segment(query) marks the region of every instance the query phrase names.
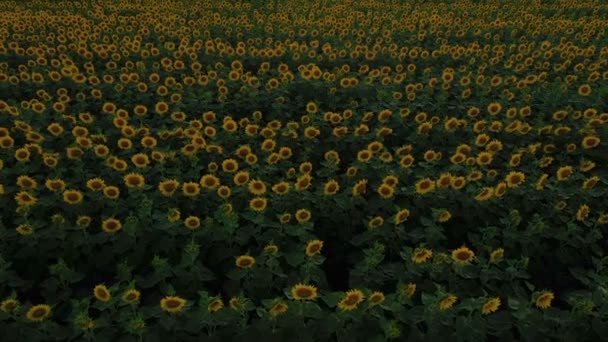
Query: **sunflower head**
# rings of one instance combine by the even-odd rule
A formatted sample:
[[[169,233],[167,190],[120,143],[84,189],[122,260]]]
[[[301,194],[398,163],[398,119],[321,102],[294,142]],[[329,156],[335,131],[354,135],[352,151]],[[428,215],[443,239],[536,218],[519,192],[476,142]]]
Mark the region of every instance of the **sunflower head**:
[[[474,260],[475,254],[473,251],[468,248],[464,246],[461,247],[452,251],[452,260],[457,264],[463,265],[469,263]]]
[[[244,269],[248,269],[253,267],[255,263],[255,258],[248,255],[244,255],[237,257],[235,263],[238,268]]]
[[[307,256],[311,257],[315,255],[320,254],[324,242],[320,240],[312,240],[307,243],[307,245],[305,250]]]
[[[312,300],[316,299],[318,295],[316,286],[300,283],[292,287],[291,291],[291,295],[294,300],[298,300],[303,301],[308,300]]]

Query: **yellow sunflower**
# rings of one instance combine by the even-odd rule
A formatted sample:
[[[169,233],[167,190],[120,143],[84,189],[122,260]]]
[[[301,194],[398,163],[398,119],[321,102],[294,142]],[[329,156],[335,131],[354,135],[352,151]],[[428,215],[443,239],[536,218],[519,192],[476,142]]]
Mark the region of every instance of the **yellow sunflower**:
[[[38,305],[33,306],[27,311],[26,315],[27,319],[33,322],[40,322],[42,321],[49,316],[51,312],[51,307],[48,305],[44,304],[40,304]]]
[[[320,240],[312,240],[307,243],[306,249],[305,247],[306,255],[310,257],[320,253],[324,242]]]
[[[238,257],[237,256],[235,263],[238,268],[245,269],[252,268],[255,263],[255,258],[248,255],[243,255]]]
[[[169,313],[176,313],[182,311],[182,309],[186,306],[187,302],[187,300],[177,296],[166,296],[160,300],[160,307],[165,311]]]
[[[457,296],[456,296],[452,294],[448,294],[448,295],[441,300],[440,300],[439,304],[439,308],[441,311],[445,311],[451,308],[458,299]]]
[[[316,299],[318,295],[316,286],[304,284],[303,283],[299,283],[292,287],[291,292],[293,299],[298,300],[312,300]]]
[[[350,311],[356,309],[359,304],[365,299],[363,292],[357,289],[354,289],[347,291],[345,295],[342,299],[338,304],[338,308],[339,308],[343,311]]]
[[[461,247],[452,251],[452,258],[455,263],[462,265],[469,263],[475,258],[475,254],[473,251],[468,248],[464,246]]]
[[[482,305],[481,312],[482,314],[487,315],[497,311],[501,304],[501,301],[499,297],[493,297],[495,298],[491,298]]]
[[[555,297],[554,293],[550,291],[544,291],[539,294],[538,295],[535,300],[535,304],[538,308],[542,309],[546,309],[550,307],[552,302],[552,301]]]

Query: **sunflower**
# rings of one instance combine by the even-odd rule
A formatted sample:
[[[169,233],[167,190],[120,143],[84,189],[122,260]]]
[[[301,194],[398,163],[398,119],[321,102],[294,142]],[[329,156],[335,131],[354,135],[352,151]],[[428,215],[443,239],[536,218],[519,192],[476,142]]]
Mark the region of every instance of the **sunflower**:
[[[47,179],[45,182],[45,186],[48,190],[56,192],[57,191],[64,191],[66,186],[65,182],[63,180],[59,179]]]
[[[31,155],[30,151],[24,148],[20,148],[16,150],[14,155],[16,160],[20,162],[23,162],[31,160],[29,159]]]
[[[120,221],[114,218],[108,218],[102,222],[102,228],[104,232],[109,233],[115,233],[122,229],[122,225]]]
[[[358,151],[357,155],[357,159],[359,162],[366,163],[370,161],[373,156],[373,152],[369,150],[366,149]]]
[[[258,196],[262,195],[266,192],[267,188],[265,183],[262,181],[258,179],[254,180],[251,180],[248,185],[248,191],[252,194]]]
[[[355,184],[352,189],[352,196],[354,197],[359,196],[365,193],[366,192],[366,188],[368,181],[367,179],[363,179],[361,180],[360,180],[356,183]]]
[[[276,302],[271,308],[269,312],[270,312],[271,316],[276,317],[281,315],[287,312],[288,308],[288,306],[286,303],[282,302]]]
[[[365,297],[362,291],[355,289],[347,291],[345,295],[342,299],[338,304],[338,307],[343,311],[350,311],[356,309],[359,304],[364,301]]]
[[[167,217],[169,222],[175,222],[179,220],[181,216],[181,212],[176,208],[171,208],[173,209],[169,209]]]
[[[488,152],[480,152],[477,157],[476,160],[477,164],[481,166],[486,166],[491,164],[493,159],[493,157],[492,153]]]
[[[464,246],[461,247],[452,251],[452,255],[451,255],[454,262],[460,265],[462,265],[470,263],[475,257],[475,253],[471,250]]]
[[[550,307],[552,302],[552,301],[555,297],[554,293],[550,291],[543,291],[536,297],[535,301],[535,305],[539,308],[542,309],[546,309]]]
[[[466,178],[462,176],[455,176],[457,177],[452,177],[451,181],[451,185],[452,189],[457,190],[462,189],[466,184]]]
[[[177,296],[166,296],[160,300],[160,308],[169,313],[176,313],[182,311],[182,309],[186,306],[187,302],[188,301],[184,299]]]
[[[378,291],[374,291],[368,298],[369,307],[374,306],[381,304],[385,300],[385,296],[382,292]]]
[[[132,188],[142,188],[145,184],[145,180],[143,176],[141,174],[137,173],[129,173],[123,177],[124,182],[127,187]]]
[[[408,283],[408,284],[401,287],[400,295],[402,298],[409,299],[414,295],[416,291],[416,287],[417,287],[415,283]]]
[[[222,162],[222,170],[225,172],[230,173],[234,173],[238,171],[239,166],[237,161],[233,159],[227,159],[223,161]]]
[[[77,217],[76,224],[78,227],[85,228],[89,226],[92,220],[93,219],[89,216],[84,215],[80,215]]]
[[[586,160],[581,164],[580,169],[583,172],[587,172],[591,170],[596,166],[595,162],[588,160]]]
[[[384,220],[381,216],[377,216],[373,218],[368,222],[368,229],[375,229],[379,227],[384,224]]]
[[[281,223],[282,224],[289,224],[290,220],[291,222],[292,215],[289,213],[284,213],[280,215],[279,216],[279,220]]]
[[[250,178],[249,173],[245,171],[239,171],[241,172],[237,172],[233,178],[233,183],[234,181],[235,185],[240,186],[249,182]]]
[[[219,298],[215,298],[210,301],[207,308],[209,312],[216,312],[220,310],[224,307],[224,303],[221,298],[217,297]]]
[[[23,236],[28,236],[32,234],[34,230],[32,226],[29,224],[21,224],[15,229],[17,233]]]
[[[42,321],[49,316],[51,312],[51,308],[49,305],[45,304],[40,304],[38,305],[33,306],[27,311],[26,315],[27,319],[33,322],[40,322]]]
[[[307,209],[300,209],[296,211],[295,216],[295,217],[299,224],[300,223],[304,223],[308,222],[311,218],[311,212]]]
[[[589,216],[590,210],[589,206],[585,204],[582,204],[577,211],[576,216],[576,220],[581,222],[583,221]]]
[[[236,258],[235,265],[239,268],[243,269],[247,269],[252,268],[255,263],[255,258],[248,255],[243,255]]]
[[[441,223],[444,223],[450,220],[452,216],[450,212],[447,210],[445,210],[441,212],[437,218],[437,221]]]
[[[608,213],[604,213],[600,215],[597,220],[597,224],[601,225],[605,225],[608,224]]]
[[[37,198],[29,193],[25,191],[20,191],[20,192],[16,194],[14,198],[18,205],[21,206],[30,206],[34,205],[37,201]]]
[[[264,252],[270,255],[274,255],[278,253],[279,249],[277,245],[273,243],[268,243],[264,248]]]
[[[106,186],[104,181],[100,178],[94,178],[87,180],[86,185],[91,191],[97,192],[103,190],[104,187]]]
[[[495,189],[492,187],[483,187],[479,193],[475,196],[475,200],[480,201],[484,201],[488,200],[493,197]]]
[[[99,284],[94,287],[93,292],[94,297],[100,301],[105,302],[106,302],[110,301],[112,297],[110,292],[108,288],[103,284]]]
[[[220,184],[220,179],[213,175],[208,174],[202,176],[200,182],[199,182],[203,188],[211,190],[215,190]]]
[[[139,168],[143,168],[147,167],[150,163],[150,159],[149,159],[148,155],[147,155],[143,153],[137,153],[131,157],[131,161],[134,165],[135,167]]]
[[[490,103],[487,107],[487,111],[489,115],[496,115],[502,110],[502,106],[500,103],[494,102],[492,103]]]
[[[199,195],[200,193],[200,186],[198,183],[194,182],[187,182],[182,184],[182,192],[184,196],[189,197],[195,197]]]
[[[439,304],[439,308],[441,311],[445,311],[451,308],[453,305],[458,299],[455,295],[451,294],[448,294],[447,296],[440,300]]]
[[[389,185],[387,184],[381,184],[377,190],[378,194],[384,199],[389,199],[393,197],[395,192],[395,189]]]
[[[316,299],[318,295],[316,286],[304,284],[302,283],[298,283],[292,287],[291,291],[291,295],[294,300],[312,300]]]
[[[135,289],[130,289],[126,291],[125,291],[122,296],[122,300],[127,303],[134,303],[138,301],[140,297],[141,294],[140,291],[139,291]]]
[[[588,190],[594,187],[600,180],[601,179],[597,176],[593,176],[588,178],[583,182],[582,189],[587,190]]]
[[[67,203],[72,205],[81,203],[83,199],[83,195],[80,191],[76,190],[65,190],[63,193],[63,200]]]
[[[504,250],[503,248],[499,248],[494,250],[490,253],[490,263],[496,263],[503,259],[504,255]]]
[[[408,168],[412,166],[415,160],[413,156],[409,154],[407,154],[400,158],[400,159],[399,163],[402,168]]]
[[[421,194],[426,194],[431,192],[434,191],[435,187],[435,182],[429,178],[425,178],[418,181],[415,186],[416,188],[416,193]]]
[[[291,186],[290,185],[288,182],[282,181],[272,186],[272,191],[276,194],[280,196],[282,196],[288,193],[289,191]]]
[[[524,173],[519,171],[511,171],[506,177],[507,186],[510,188],[515,188],[519,186],[525,182],[525,178],[526,178]]]
[[[402,209],[400,209],[395,215],[394,220],[396,225],[398,225],[404,223],[408,219],[410,215],[410,211],[408,209],[404,208]]]
[[[37,182],[32,178],[26,175],[22,175],[17,178],[17,179],[16,183],[20,190],[25,191],[38,188],[37,187]]]
[[[587,84],[582,84],[578,89],[578,94],[584,97],[586,97],[590,95],[592,91],[592,87]]]
[[[251,199],[249,203],[249,207],[254,211],[257,212],[261,212],[265,210],[269,201],[265,198],[261,197],[257,197],[252,199]]]
[[[419,264],[424,263],[431,258],[433,254],[432,250],[424,248],[417,248],[413,253],[411,257],[412,262]]]
[[[20,305],[19,301],[14,298],[9,298],[7,299],[6,299],[0,303],[0,311],[7,313],[16,310]]]
[[[321,250],[323,246],[324,242],[320,240],[312,240],[307,243],[306,249],[305,247],[305,252],[307,256],[311,257],[317,254],[320,254]]]
[[[339,184],[336,180],[332,179],[330,179],[324,186],[324,195],[327,196],[332,196],[336,194],[339,190],[340,188]]]
[[[120,194],[120,191],[118,187],[114,186],[106,186],[103,190],[104,196],[108,198],[109,199],[115,199],[119,198]]]
[[[482,305],[481,312],[482,314],[487,315],[497,311],[501,304],[501,301],[499,297],[493,297],[495,298],[491,298]]]
[[[563,181],[568,179],[573,173],[573,167],[571,166],[563,166],[558,169],[556,173],[556,177],[558,181]]]
[[[399,181],[398,177],[397,177],[393,175],[389,175],[385,177],[384,177],[382,181],[382,184],[385,184],[391,187],[395,187],[398,185]]]
[[[446,188],[450,186],[451,184],[452,179],[452,175],[449,173],[444,173],[443,175],[442,173],[436,182],[437,187],[440,188]]]

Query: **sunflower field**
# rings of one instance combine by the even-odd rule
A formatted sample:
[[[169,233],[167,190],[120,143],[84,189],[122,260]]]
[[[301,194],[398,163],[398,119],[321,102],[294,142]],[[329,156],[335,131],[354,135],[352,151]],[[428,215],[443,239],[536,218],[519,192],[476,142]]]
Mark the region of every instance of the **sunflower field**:
[[[435,0],[250,0],[218,1],[121,0],[51,1],[0,1],[0,341],[18,341],[598,341],[608,338],[608,3],[600,0]]]

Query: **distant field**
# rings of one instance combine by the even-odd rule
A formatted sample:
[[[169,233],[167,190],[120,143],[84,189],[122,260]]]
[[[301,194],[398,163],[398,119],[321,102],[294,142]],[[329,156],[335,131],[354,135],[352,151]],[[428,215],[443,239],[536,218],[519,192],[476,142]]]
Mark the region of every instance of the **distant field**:
[[[608,4],[603,1],[302,1],[1,1],[0,6],[0,340],[5,341],[386,341],[599,341],[608,334],[608,36]]]

